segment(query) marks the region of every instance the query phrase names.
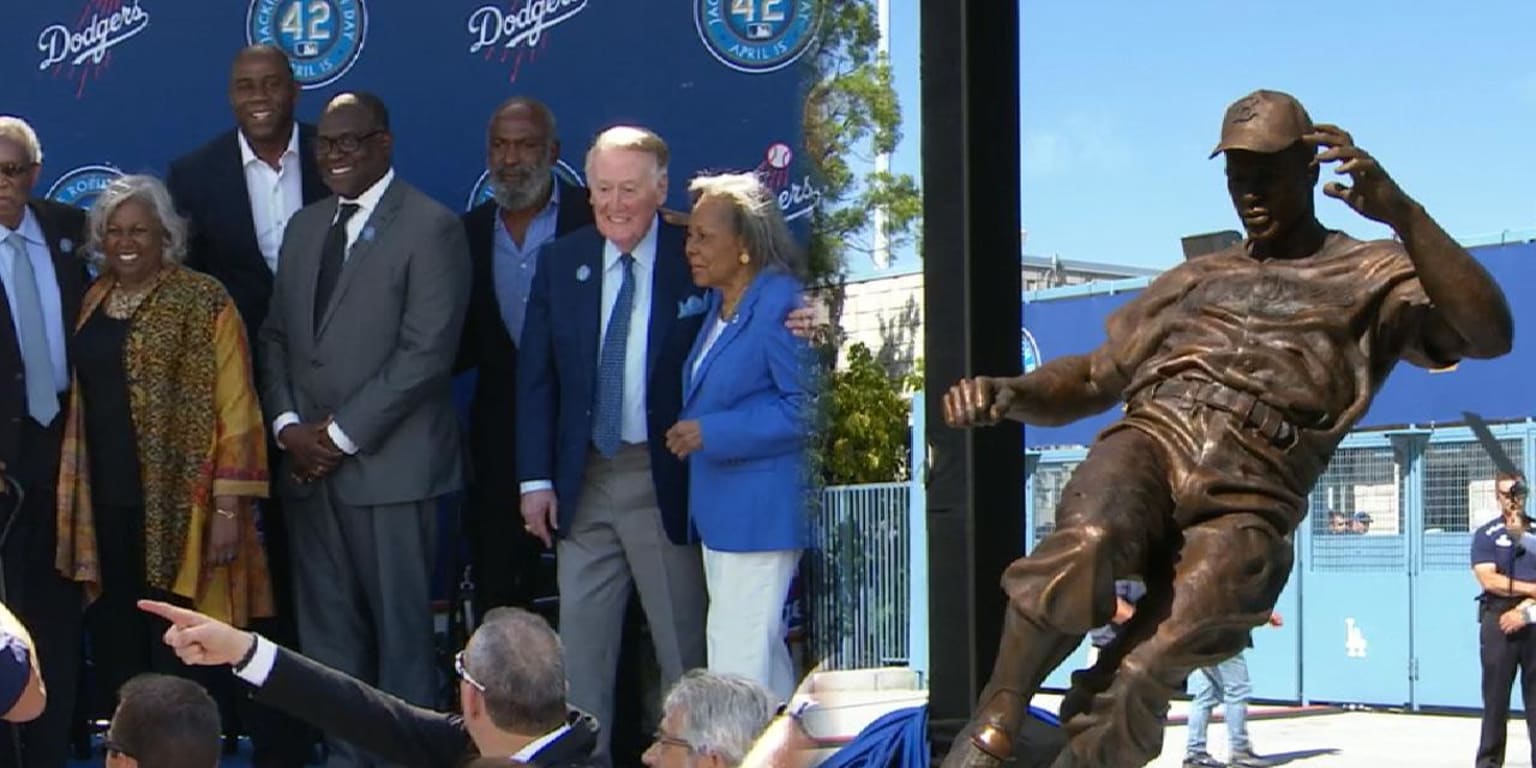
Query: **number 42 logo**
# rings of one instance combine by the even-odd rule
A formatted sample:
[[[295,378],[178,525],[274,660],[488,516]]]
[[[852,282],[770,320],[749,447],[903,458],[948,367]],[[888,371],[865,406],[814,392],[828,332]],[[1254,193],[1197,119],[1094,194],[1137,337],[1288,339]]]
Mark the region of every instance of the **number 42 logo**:
[[[323,87],[342,78],[358,60],[364,48],[368,20],[364,0],[252,0],[247,17],[247,43],[276,45],[289,55],[296,80],[305,90]]]
[[[799,59],[812,44],[819,26],[819,3],[815,0],[695,0],[694,15],[696,29],[710,54],[726,66],[744,73],[765,73],[779,70]]]

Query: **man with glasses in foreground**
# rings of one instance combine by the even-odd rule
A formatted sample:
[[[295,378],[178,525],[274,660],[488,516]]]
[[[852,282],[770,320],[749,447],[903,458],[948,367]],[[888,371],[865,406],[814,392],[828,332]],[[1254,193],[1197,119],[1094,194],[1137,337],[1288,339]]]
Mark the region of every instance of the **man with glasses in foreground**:
[[[742,676],[710,672],[704,669],[695,669],[684,674],[668,693],[663,704],[663,717],[651,746],[643,755],[643,763],[650,768],[733,768],[740,765],[753,746],[779,712],[779,708],[763,686]]]
[[[1475,764],[1478,768],[1503,766],[1511,690],[1517,669],[1521,672],[1522,695],[1527,702],[1536,701],[1536,631],[1527,627],[1536,620],[1536,553],[1528,552],[1531,521],[1524,512],[1529,488],[1523,475],[1499,472],[1494,481],[1500,516],[1479,527],[1472,535],[1471,553],[1472,569],[1482,591],[1479,597],[1480,650],[1483,707],[1481,737]],[[1536,708],[1527,704],[1525,716],[1532,746],[1532,759],[1536,762]]]
[[[194,611],[148,600],[139,602],[141,608],[172,623],[164,639],[185,664],[209,666],[230,665],[237,676],[254,686],[256,700],[315,726],[333,738],[352,743],[387,762],[419,768],[455,768],[474,755],[507,758],[549,768],[593,768],[599,723],[591,716],[567,706],[561,640],[541,617],[518,608],[492,609],[455,659],[462,715],[436,712],[411,704],[251,633],[235,628]]]

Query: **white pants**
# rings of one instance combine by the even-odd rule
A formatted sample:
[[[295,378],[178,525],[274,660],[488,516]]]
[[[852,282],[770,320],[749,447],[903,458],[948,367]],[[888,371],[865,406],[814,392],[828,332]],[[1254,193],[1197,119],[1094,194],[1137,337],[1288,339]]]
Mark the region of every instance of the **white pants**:
[[[799,682],[785,640],[784,608],[790,585],[796,573],[800,554],[799,550],[755,552],[720,552],[704,546],[702,550],[704,570],[710,599],[706,624],[708,668],[714,672],[739,674],[762,684],[781,701],[788,702]]]

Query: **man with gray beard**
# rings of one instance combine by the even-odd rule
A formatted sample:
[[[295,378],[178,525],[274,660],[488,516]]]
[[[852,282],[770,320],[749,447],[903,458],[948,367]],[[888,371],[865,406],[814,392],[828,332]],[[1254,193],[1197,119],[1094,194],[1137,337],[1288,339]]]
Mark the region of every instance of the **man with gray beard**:
[[[515,460],[517,342],[522,330],[524,310],[542,245],[594,221],[586,190],[561,179],[553,172],[560,148],[554,115],[546,105],[532,98],[514,97],[502,103],[492,115],[487,131],[487,173],[494,198],[475,207],[462,217],[469,242],[473,269],[471,296],[455,372],[477,369],[469,426],[471,472],[468,501],[463,517],[463,533],[470,543],[475,587],[473,606],[477,619],[496,606],[532,607],[535,598],[554,590],[553,570],[541,567],[542,545],[523,528]]]

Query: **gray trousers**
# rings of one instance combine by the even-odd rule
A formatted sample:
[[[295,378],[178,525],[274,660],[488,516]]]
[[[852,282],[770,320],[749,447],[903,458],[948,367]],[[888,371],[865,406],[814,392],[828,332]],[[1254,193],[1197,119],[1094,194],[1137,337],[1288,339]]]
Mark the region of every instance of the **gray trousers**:
[[[609,764],[616,674],[626,607],[632,587],[637,589],[647,619],[665,690],[686,671],[706,665],[705,625],[707,601],[700,550],[697,545],[675,545],[666,537],[657,503],[646,445],[625,446],[610,460],[595,454],[588,459],[580,503],[571,527],[557,545],[560,633],[564,647],[570,703],[596,716],[601,726],[600,757]]]
[[[416,705],[433,708],[435,696],[434,640],[430,601],[430,581],[435,555],[435,500],[374,507],[350,507],[339,500],[324,480],[310,497],[286,503],[298,628],[305,655]],[[328,738],[329,768],[371,768],[384,764],[346,742]]]

